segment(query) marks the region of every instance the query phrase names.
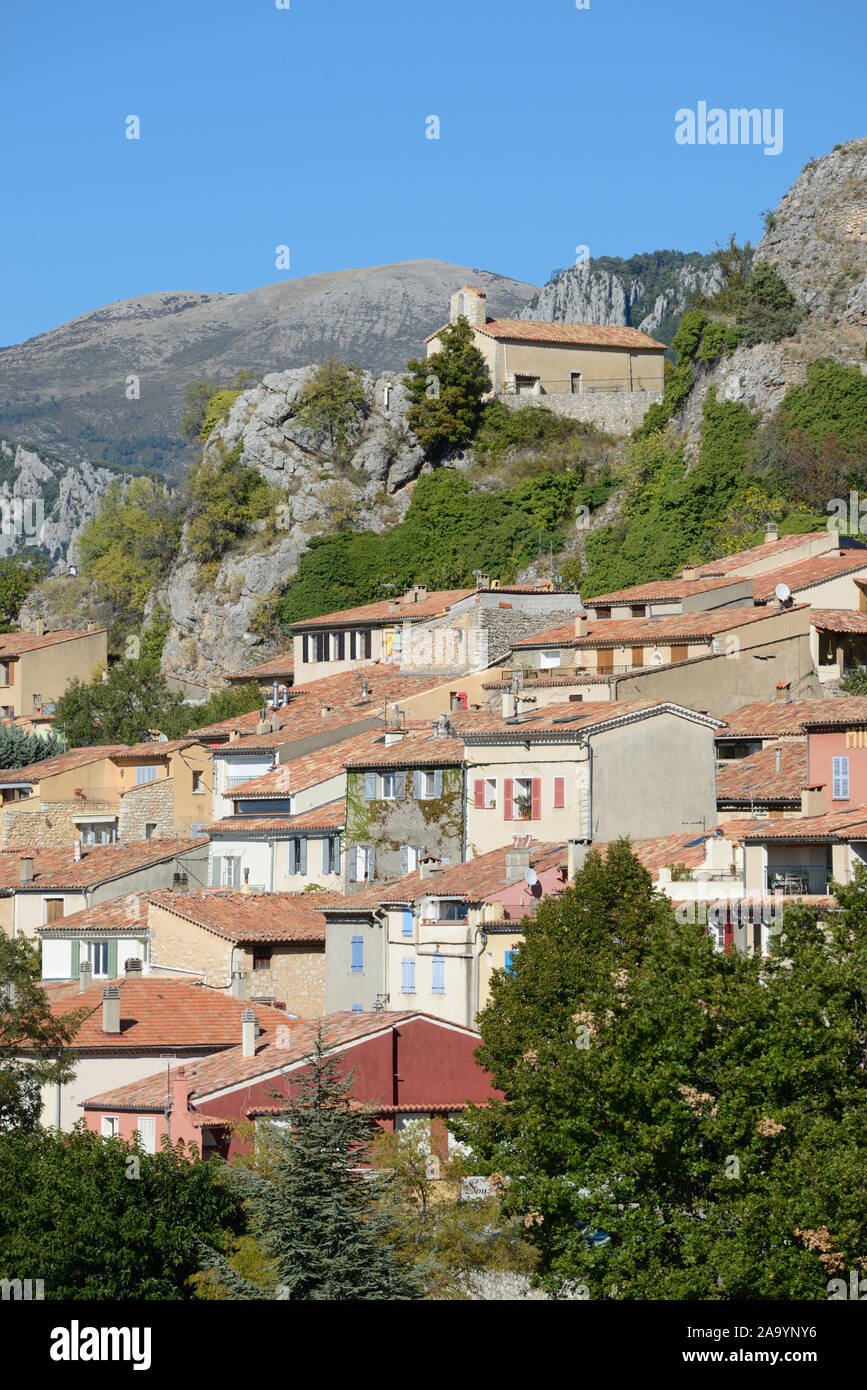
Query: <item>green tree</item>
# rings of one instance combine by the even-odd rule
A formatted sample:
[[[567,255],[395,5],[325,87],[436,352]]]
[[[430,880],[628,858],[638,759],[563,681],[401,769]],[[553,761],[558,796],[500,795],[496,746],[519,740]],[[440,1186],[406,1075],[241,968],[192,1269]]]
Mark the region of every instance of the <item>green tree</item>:
[[[407,421],[428,456],[433,459],[467,445],[474,436],[482,418],[482,398],[493,389],[483,355],[475,346],[471,325],[463,315],[439,333],[441,348],[425,360],[411,359],[407,364],[408,375],[403,379],[411,402],[407,411]]]
[[[562,900],[542,902],[508,973],[494,979],[491,1002],[479,1018],[483,1045],[478,1055],[507,1099],[487,1110],[473,1109],[454,1127],[485,1163],[509,1179],[503,1210],[523,1219],[539,1254],[542,1283],[553,1290],[577,1281],[594,1297],[628,1299],[827,1299],[829,1277],[861,1266],[867,1233],[867,1193],[850,1175],[861,1171],[867,1147],[866,873],[860,868],[850,889],[836,890],[841,910],[820,927],[815,909],[789,910],[770,960],[715,951],[702,925],[677,922],[672,903],[658,895],[626,841],[617,843],[605,859],[593,852]]]
[[[170,690],[158,667],[147,659],[120,662],[108,669],[104,679],[98,678],[88,683],[73,681],[56,704],[55,727],[70,747],[121,743],[132,744],[146,739],[150,730],[157,729],[172,734],[185,719],[182,696]]]
[[[53,733],[46,737],[26,733],[16,726],[2,724],[0,728],[0,768],[22,768],[54,756],[66,750],[64,741]]]
[[[769,264],[762,262],[753,269],[739,299],[735,312],[735,320],[743,345],[750,347],[762,342],[774,342],[793,335],[806,315],[806,309],[800,305],[780,275]]]
[[[55,1016],[41,984],[40,952],[36,944],[22,936],[10,937],[0,933],[0,1144],[9,1129],[32,1130],[38,1122],[42,1107],[41,1086],[70,1081],[75,1072],[68,1051],[83,1015],[79,1010],[61,1017]],[[22,1057],[21,1048],[38,1049],[38,1056]]]
[[[84,574],[91,583],[97,601],[108,605],[115,618],[115,640],[123,638],[140,625],[150,591],[175,560],[181,529],[180,500],[153,477],[138,477],[127,483],[118,480],[108,486],[96,514],[83,530],[78,542],[78,550]]]
[[[0,559],[0,631],[12,631],[17,620],[22,603],[33,586],[46,577],[47,565],[43,558],[25,559],[20,556],[8,556]]]
[[[351,1102],[352,1075],[343,1076],[338,1058],[327,1052],[320,1032],[308,1068],[286,1101],[287,1130],[272,1128],[268,1143],[269,1164],[230,1169],[245,1195],[250,1231],[270,1264],[270,1272],[284,1298],[334,1301],[411,1299],[418,1296],[417,1280],[397,1258],[387,1213],[383,1208],[385,1183],[383,1179],[366,1180],[358,1175],[357,1164],[364,1160],[371,1140],[372,1115]],[[242,1275],[214,1248],[203,1250],[203,1268],[212,1271],[235,1299],[257,1299],[272,1296],[272,1288]]]
[[[149,1156],[135,1144],[116,1138],[104,1140],[81,1125],[67,1133],[41,1129],[0,1135],[0,1276],[5,1278],[42,1277],[47,1300],[188,1300],[196,1296],[190,1281],[197,1271],[199,1241],[218,1243],[244,1227],[239,1201],[221,1178],[220,1167],[184,1152],[181,1144]]]
[[[175,738],[198,728],[204,728],[229,718],[251,712],[263,704],[263,697],[257,682],[252,681],[227,686],[211,695],[203,704],[195,706],[185,706],[179,711],[177,720],[164,730]]]
[[[318,368],[299,390],[295,403],[295,420],[312,433],[320,445],[324,444],[329,458],[337,464],[347,464],[358,441],[361,423],[367,405],[361,368],[344,364],[334,355]]]
[[[247,533],[254,522],[266,519],[275,512],[274,493],[258,470],[244,463],[242,443],[227,454],[218,440],[217,447],[209,449],[189,476],[186,489],[186,542],[193,557],[201,563],[216,562]]]

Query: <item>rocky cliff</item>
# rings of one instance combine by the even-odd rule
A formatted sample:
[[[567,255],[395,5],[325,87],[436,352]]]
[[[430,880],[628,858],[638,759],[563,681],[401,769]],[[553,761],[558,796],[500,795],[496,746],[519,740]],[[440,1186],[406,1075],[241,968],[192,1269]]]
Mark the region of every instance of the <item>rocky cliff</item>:
[[[71,466],[54,455],[41,453],[0,436],[0,557],[18,553],[24,555],[42,553],[53,566],[64,566],[82,529],[95,513],[107,486],[120,476],[116,471],[94,466],[85,461]]]

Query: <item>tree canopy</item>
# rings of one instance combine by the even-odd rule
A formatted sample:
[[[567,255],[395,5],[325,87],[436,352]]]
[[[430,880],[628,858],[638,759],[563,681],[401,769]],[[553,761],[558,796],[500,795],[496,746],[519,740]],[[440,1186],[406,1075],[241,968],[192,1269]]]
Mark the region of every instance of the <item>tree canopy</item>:
[[[439,333],[440,349],[425,360],[411,359],[407,364],[408,375],[403,378],[411,403],[407,412],[407,422],[429,457],[435,459],[470,442],[478,427],[482,416],[482,398],[493,389],[483,354],[475,347],[471,325],[462,315]]]

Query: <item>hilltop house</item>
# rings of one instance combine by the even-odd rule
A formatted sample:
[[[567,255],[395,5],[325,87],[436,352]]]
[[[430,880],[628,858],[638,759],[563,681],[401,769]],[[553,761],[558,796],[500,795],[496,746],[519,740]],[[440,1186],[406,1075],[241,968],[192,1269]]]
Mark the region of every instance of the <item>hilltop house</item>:
[[[450,297],[450,324],[464,317],[472,327],[474,342],[486,361],[494,394],[549,396],[577,395],[595,391],[661,392],[663,388],[663,368],[665,345],[635,328],[515,319],[489,319],[486,314],[486,294],[467,284]],[[426,338],[428,358],[441,349],[441,328]]]
[[[73,681],[90,682],[97,668],[107,661],[107,630],[90,624],[86,630],[60,630],[47,633],[40,619],[34,630],[0,634],[0,718],[8,720],[48,712]]]

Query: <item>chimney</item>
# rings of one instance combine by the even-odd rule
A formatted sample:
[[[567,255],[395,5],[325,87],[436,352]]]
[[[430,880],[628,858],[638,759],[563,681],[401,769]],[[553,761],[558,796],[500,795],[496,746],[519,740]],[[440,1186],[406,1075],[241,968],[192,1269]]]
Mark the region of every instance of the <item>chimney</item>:
[[[96,623],[91,620],[86,623],[86,631],[89,633],[96,631]]]
[[[389,614],[393,614],[399,612],[402,606],[402,600],[395,598],[390,598],[388,601],[388,606],[387,610]]]
[[[104,987],[102,997],[102,1031],[106,1034],[120,1034],[120,1002],[121,992],[119,986],[108,985]]]
[[[488,574],[478,573],[476,577],[477,579],[477,588],[481,591],[486,591],[490,589],[490,578]]]
[[[172,1111],[174,1115],[187,1113],[189,1109],[189,1100],[192,1090],[190,1079],[186,1076],[184,1067],[182,1065],[175,1074],[172,1084]]]
[[[231,985],[231,994],[233,998],[240,999],[245,999],[248,997],[249,983],[247,972],[233,971]]]
[[[507,719],[515,717],[517,710],[517,703],[515,694],[510,690],[502,694],[502,718]]]
[[[240,736],[238,729],[232,729],[229,733],[229,742],[232,743],[237,742]]]
[[[811,787],[805,787],[801,789],[801,816],[806,817],[823,815],[825,811],[825,790],[823,784]]]
[[[272,686],[272,709],[276,710],[278,706],[278,684],[275,679]]]
[[[20,861],[20,884],[32,882],[34,877],[33,860],[31,857],[23,857]]]
[[[775,702],[779,704],[785,704],[789,702],[789,692],[790,688],[788,682],[778,682],[775,688]]]
[[[586,612],[582,612],[575,617],[574,624],[574,636],[578,638],[587,636],[588,630],[588,618]]]
[[[125,963],[125,977],[128,979],[141,979],[143,972],[143,964],[141,959],[136,957],[128,958]]]
[[[570,840],[567,843],[567,874],[570,882],[574,881],[576,875],[581,869],[590,847],[588,841]]]
[[[366,698],[371,694],[370,689],[366,680],[363,680],[362,682],[360,694],[362,698]]]
[[[251,891],[249,884],[249,868],[244,868],[244,880],[241,892],[246,895],[249,895]]]
[[[530,851],[529,846],[513,846],[505,850],[505,874],[507,882],[513,882],[523,876],[525,872],[530,866]]]
[[[322,705],[320,711],[321,717],[325,717],[333,713],[334,707],[329,705]]]
[[[503,902],[498,901],[484,903],[484,921],[488,923],[498,923],[505,921],[505,906]]]
[[[419,870],[420,878],[424,880],[428,879],[441,877],[443,872],[443,866],[441,862],[433,857],[426,855],[419,860]]]
[[[771,521],[765,525],[765,543],[773,542],[778,539],[778,531],[777,522]]]
[[[775,765],[776,775],[779,776],[781,772],[781,756],[782,750],[780,745],[776,749],[776,754]]]
[[[699,576],[700,567],[695,565],[682,567],[680,578],[684,581],[689,582],[697,580]]]
[[[92,984],[92,966],[90,962],[86,960],[80,963],[79,970],[79,983],[80,991],[85,991]]]
[[[80,836],[76,836],[73,846],[73,861],[77,863],[81,861],[82,854]]]
[[[256,1042],[259,1032],[259,1022],[258,1017],[252,1008],[245,1008],[241,1013],[242,1027],[242,1056],[246,1058],[255,1056],[256,1048]]]
[[[38,637],[44,636],[45,632],[45,621],[41,618],[37,618],[34,623],[33,628],[34,634]]]

